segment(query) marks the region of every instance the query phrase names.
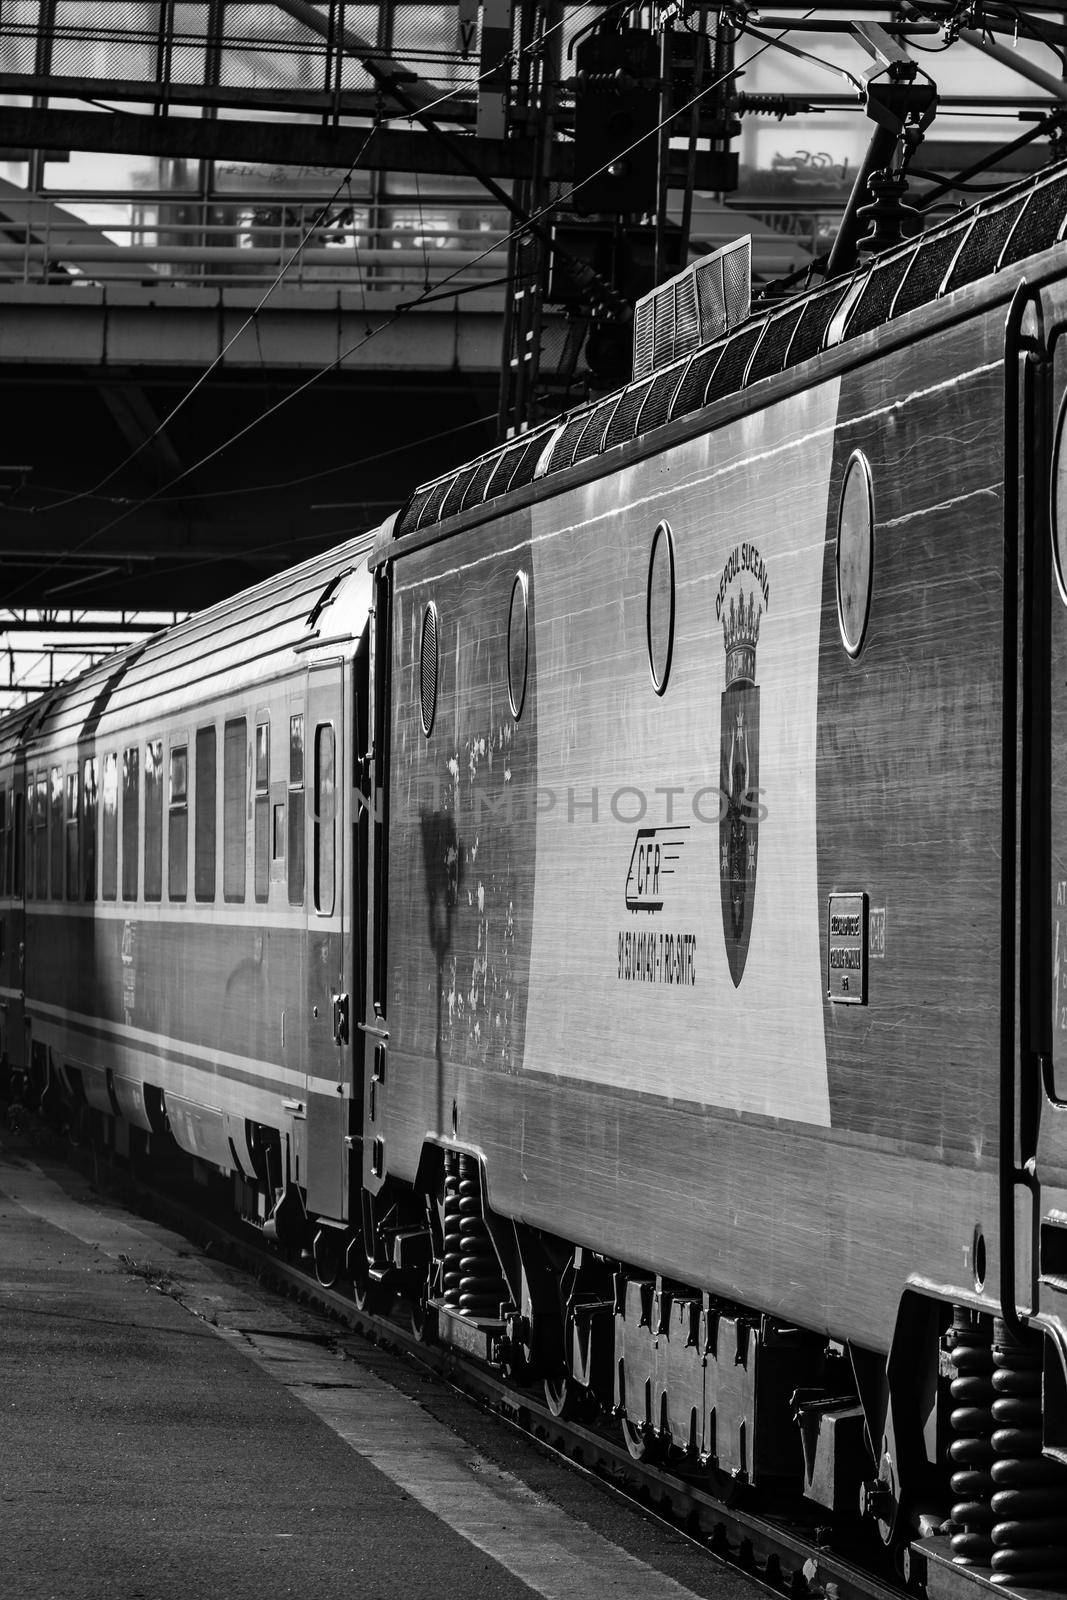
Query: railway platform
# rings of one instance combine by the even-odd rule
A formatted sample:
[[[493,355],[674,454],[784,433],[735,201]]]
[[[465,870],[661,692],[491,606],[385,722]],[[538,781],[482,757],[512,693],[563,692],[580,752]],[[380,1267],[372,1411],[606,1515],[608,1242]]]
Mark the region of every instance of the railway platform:
[[[5,1129],[0,1143],[0,1593],[26,1600],[195,1600],[199,1597],[412,1600],[447,1593],[507,1600],[524,1596],[742,1600],[755,1586],[661,1524],[637,1512],[390,1353],[279,1298],[162,1226],[130,1215],[66,1167]]]

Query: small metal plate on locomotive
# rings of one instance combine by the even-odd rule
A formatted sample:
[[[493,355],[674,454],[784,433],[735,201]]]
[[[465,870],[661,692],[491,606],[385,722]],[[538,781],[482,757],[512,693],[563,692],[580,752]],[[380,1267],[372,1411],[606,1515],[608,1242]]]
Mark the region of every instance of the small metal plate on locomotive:
[[[847,1004],[867,1004],[867,964],[869,903],[867,893],[830,894],[828,901],[827,992],[831,1002]]]

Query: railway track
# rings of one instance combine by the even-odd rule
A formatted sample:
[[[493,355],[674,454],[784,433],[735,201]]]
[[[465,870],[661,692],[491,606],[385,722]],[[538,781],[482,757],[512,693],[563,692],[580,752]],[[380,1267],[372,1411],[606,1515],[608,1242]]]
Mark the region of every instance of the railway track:
[[[910,1571],[907,1584],[895,1584],[851,1556],[817,1509],[756,1510],[722,1501],[694,1473],[633,1459],[623,1440],[594,1423],[555,1415],[537,1391],[524,1389],[452,1348],[417,1336],[404,1315],[359,1308],[345,1288],[321,1285],[310,1266],[287,1258],[257,1235],[254,1229],[193,1200],[185,1193],[149,1182],[133,1167],[118,1163],[91,1145],[73,1146],[23,1106],[6,1107],[8,1124],[20,1142],[71,1166],[127,1208],[152,1218],[284,1295],[401,1356],[480,1404],[525,1438],[569,1462],[572,1468],[595,1477],[607,1492],[634,1503],[726,1564],[743,1572],[771,1592],[798,1600],[901,1600],[905,1592],[922,1592],[921,1573]]]

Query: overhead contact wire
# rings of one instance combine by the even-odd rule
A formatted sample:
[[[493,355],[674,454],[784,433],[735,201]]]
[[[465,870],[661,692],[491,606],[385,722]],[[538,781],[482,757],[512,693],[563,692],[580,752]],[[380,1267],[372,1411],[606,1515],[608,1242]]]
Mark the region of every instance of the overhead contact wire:
[[[77,554],[135,514],[164,496],[167,492],[212,461],[318,382],[420,305],[430,292],[423,291],[352,345],[233,434],[150,494],[129,504],[121,513],[91,533],[67,554]],[[766,39],[745,61],[723,73],[681,106],[673,109],[654,126],[618,152],[583,181],[588,182],[631,153],[648,139],[656,137],[668,123],[679,117],[728,81],[741,75],[754,60],[784,39],[791,29],[785,29],[778,36]],[[569,199],[580,185],[573,185],[518,224],[506,235],[445,276],[433,289],[435,295],[453,278],[475,266],[513,239],[520,237]],[[42,576],[64,563],[60,560],[44,567]],[[13,599],[29,585],[25,583],[11,595]],[[805,19],[813,14],[813,7],[804,13]]]

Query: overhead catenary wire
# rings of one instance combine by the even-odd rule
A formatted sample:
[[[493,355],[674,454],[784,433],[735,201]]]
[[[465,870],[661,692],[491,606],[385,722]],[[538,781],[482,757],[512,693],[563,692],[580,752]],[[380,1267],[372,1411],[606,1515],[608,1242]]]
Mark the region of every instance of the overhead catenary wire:
[[[61,558],[44,565],[37,576],[46,576],[63,565],[65,560],[83,551],[139,511],[161,499],[167,492],[214,460],[272,416],[300,396],[420,305],[429,292],[425,291],[375,327],[367,330],[364,336],[225,439],[151,493],[129,503],[116,516],[89,533]],[[731,80],[739,77],[756,58],[780,43],[790,29],[784,29],[780,35],[766,38],[744,61],[726,70],[683,105],[675,108],[583,180],[590,181],[636,150],[647,139],[657,137],[664,127]],[[453,278],[475,266],[506,244],[532,229],[572,197],[579,185],[573,184],[529,216],[524,218],[506,235],[451,272],[434,287],[435,295]],[[8,600],[14,600],[31,585],[28,580],[9,593]],[[805,19],[814,14],[814,6],[804,12]],[[202,376],[190,394],[204,381]]]
[[[166,430],[206,382],[250,326],[255,326],[258,340],[258,317],[312,236],[322,224],[343,189],[351,184],[351,179],[376,131],[376,125],[371,127],[363,143],[331,195],[322,205],[251,311],[189,388],[154,429],[90,489],[73,494],[46,507],[36,508],[39,513],[48,513],[90,498],[98,498],[100,491],[128,466]]]

